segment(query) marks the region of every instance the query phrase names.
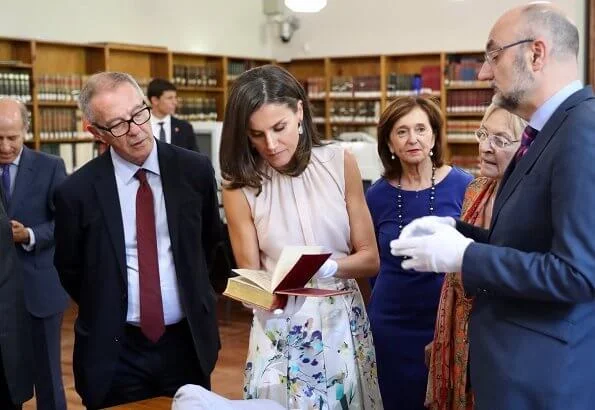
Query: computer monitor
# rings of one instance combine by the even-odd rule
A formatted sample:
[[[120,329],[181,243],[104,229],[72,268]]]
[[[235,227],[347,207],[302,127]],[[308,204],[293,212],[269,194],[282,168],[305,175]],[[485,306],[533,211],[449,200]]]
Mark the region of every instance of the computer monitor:
[[[200,152],[208,156],[212,163],[215,173],[215,177],[219,187],[221,183],[221,176],[219,164],[219,152],[221,140],[222,126],[222,122],[206,121],[193,121],[191,124],[193,128],[198,148]]]

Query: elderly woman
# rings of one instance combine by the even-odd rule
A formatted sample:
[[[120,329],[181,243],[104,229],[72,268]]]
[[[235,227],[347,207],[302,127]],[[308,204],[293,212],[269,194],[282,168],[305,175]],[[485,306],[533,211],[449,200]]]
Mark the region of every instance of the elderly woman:
[[[433,343],[427,346],[427,350],[430,354],[429,363],[429,373],[426,404],[430,409],[441,410],[461,410],[473,408],[473,398],[467,383],[468,353],[467,325],[472,303],[472,299],[465,296],[460,273],[448,273],[445,278],[441,293]],[[463,205],[462,220],[480,227],[489,228],[494,200],[501,178],[519,146],[522,133],[526,125],[525,121],[513,114],[492,104],[487,110],[483,118],[481,127],[475,132],[479,143],[480,163],[480,177],[476,178],[467,188]]]
[[[420,97],[398,97],[383,111],[378,128],[378,152],[384,167],[384,174],[367,192],[366,197],[373,219],[380,256],[380,267],[369,305],[369,315],[376,348],[379,383],[385,409],[423,409],[427,378],[427,369],[424,363],[424,346],[432,340],[433,332],[443,275],[431,273],[412,273],[401,268],[401,259],[391,256],[389,242],[400,235],[402,228],[414,219],[428,215],[459,217],[465,190],[473,177],[462,170],[444,164],[442,157],[442,139],[443,119],[439,108],[432,100]]]

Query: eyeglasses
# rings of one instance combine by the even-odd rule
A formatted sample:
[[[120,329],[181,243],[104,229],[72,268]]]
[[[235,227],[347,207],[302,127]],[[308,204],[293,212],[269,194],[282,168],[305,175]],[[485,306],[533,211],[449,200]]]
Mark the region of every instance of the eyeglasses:
[[[535,40],[533,39],[524,39],[498,48],[490,51],[486,51],[484,55],[485,59],[485,61],[489,63],[490,65],[494,64],[495,60],[500,52],[509,48],[522,44],[532,42]]]
[[[498,148],[503,149],[511,147],[514,144],[520,140],[512,140],[504,136],[500,135],[489,134],[485,129],[478,129],[475,133],[476,138],[479,143],[484,143],[487,139],[492,147],[493,148]]]
[[[146,123],[151,117],[150,107],[147,106],[132,115],[130,120],[126,120],[118,123],[110,127],[104,127],[94,123],[92,124],[97,128],[106,131],[110,132],[115,138],[121,137],[129,132],[131,123],[135,123],[137,125],[141,125]]]

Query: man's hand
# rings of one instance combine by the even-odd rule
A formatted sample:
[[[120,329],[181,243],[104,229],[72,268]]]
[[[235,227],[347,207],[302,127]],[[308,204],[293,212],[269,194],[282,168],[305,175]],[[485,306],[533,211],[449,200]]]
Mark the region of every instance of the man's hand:
[[[390,242],[391,253],[396,256],[404,256],[409,258],[403,261],[401,265],[404,269],[411,269],[423,272],[457,272],[461,271],[462,263],[465,250],[473,240],[465,237],[454,228],[444,224],[439,224],[433,223],[431,227],[431,233],[427,235],[408,238],[404,239],[400,238]]]
[[[420,218],[415,219],[403,228],[402,232],[399,238],[404,239],[433,234],[437,228],[441,226],[449,226],[454,228],[456,226],[456,222],[454,218],[450,217],[429,216],[425,216]]]
[[[14,242],[20,244],[29,244],[30,240],[29,232],[25,226],[21,223],[15,220],[11,220],[12,233]]]

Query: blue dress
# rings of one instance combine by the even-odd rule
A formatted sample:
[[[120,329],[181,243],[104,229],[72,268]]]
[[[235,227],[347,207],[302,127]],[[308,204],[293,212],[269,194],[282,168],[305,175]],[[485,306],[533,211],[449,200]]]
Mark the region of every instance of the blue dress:
[[[398,235],[397,197],[398,189],[382,178],[367,190],[366,199],[373,219],[380,256],[380,270],[373,287],[368,313],[375,344],[379,384],[385,409],[411,410],[424,408],[424,403],[428,372],[424,362],[424,348],[433,338],[436,315],[443,278],[442,274],[416,272],[403,270],[400,266],[402,259],[391,255],[389,243]],[[435,185],[434,215],[459,217],[466,188],[474,177],[454,166],[444,179]],[[430,189],[418,191],[401,191],[403,209],[401,213],[404,225],[421,216],[429,215]]]

